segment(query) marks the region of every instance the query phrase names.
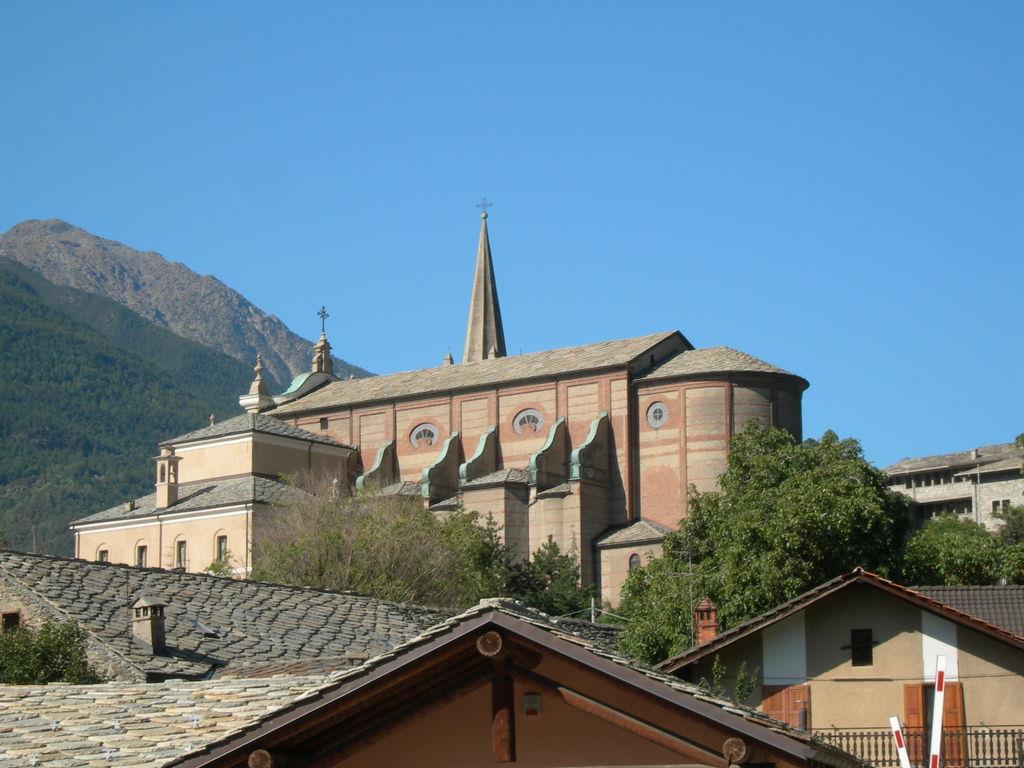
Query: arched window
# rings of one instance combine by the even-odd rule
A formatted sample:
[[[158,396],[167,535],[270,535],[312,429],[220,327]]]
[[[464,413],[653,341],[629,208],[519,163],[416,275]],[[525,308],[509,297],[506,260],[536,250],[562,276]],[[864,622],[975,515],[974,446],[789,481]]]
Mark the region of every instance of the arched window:
[[[530,408],[531,409],[525,409],[516,414],[513,420],[513,429],[518,434],[533,434],[539,432],[543,426],[543,416],[538,410]]]
[[[438,429],[431,424],[427,423],[422,423],[413,428],[410,434],[410,443],[415,448],[420,448],[432,446],[436,443],[438,435]]]
[[[628,562],[628,570],[631,572],[640,567],[641,561],[639,554],[634,553],[630,555]]]

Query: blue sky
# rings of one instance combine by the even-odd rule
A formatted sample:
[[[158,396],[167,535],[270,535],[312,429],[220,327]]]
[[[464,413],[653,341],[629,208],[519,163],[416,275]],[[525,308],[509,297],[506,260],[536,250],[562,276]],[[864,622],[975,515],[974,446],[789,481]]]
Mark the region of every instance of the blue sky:
[[[1009,440],[1024,429],[1024,312],[1024,4],[1007,2],[409,3],[54,3],[5,1],[0,7],[0,230],[26,218],[58,218],[215,275],[307,337],[319,330],[315,308],[328,304],[331,340],[340,356],[378,372],[436,365],[447,350],[461,351],[482,195],[496,202],[489,223],[510,353],[680,328],[697,346],[732,345],[807,377],[805,433],[815,437],[828,428],[859,439],[875,463]]]

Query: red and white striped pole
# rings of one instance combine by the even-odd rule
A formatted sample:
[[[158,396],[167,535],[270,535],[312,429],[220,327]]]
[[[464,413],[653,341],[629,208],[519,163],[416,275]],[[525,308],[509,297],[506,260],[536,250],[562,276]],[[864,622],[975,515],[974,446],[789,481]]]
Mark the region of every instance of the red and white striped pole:
[[[936,661],[933,713],[932,717],[929,768],[939,768],[942,745],[942,739],[946,666],[946,659],[945,655],[938,655]]]
[[[890,718],[890,726],[898,754],[901,768],[911,768],[907,746],[898,716],[894,716]]]

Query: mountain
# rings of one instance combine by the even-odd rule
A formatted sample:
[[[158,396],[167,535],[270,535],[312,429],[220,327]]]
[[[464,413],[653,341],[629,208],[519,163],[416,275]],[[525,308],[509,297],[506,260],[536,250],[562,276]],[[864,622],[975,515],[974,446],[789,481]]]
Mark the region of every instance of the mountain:
[[[267,314],[213,276],[201,276],[180,263],[169,261],[158,253],[138,251],[120,243],[96,236],[59,219],[22,221],[0,236],[0,257],[16,262],[44,276],[50,283],[109,298],[152,323],[251,366],[258,351],[262,356],[265,368],[276,386],[282,388],[297,374],[309,369],[313,344],[290,331],[277,317]],[[340,377],[368,375],[365,370],[336,358],[335,373]]]
[[[252,376],[248,365],[149,323],[114,301],[66,286],[56,286],[23,267],[0,259],[0,460],[0,528],[12,546],[62,554],[71,553],[71,537],[66,527],[69,521],[147,492],[152,486],[152,457],[159,440],[202,426],[211,413],[219,418],[238,413],[237,398]]]

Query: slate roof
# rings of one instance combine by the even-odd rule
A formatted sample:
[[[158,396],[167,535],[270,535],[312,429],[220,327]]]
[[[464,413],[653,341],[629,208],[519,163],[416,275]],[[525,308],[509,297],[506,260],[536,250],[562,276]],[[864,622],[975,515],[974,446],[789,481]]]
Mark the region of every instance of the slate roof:
[[[246,413],[161,442],[160,445],[174,445],[208,439],[252,432],[269,434],[328,445],[343,446],[343,444],[326,435],[319,434],[286,423],[262,413],[254,414]]]
[[[983,446],[972,450],[912,458],[904,458],[883,470],[889,475],[945,469],[958,469],[997,462],[1012,458],[1018,458],[1024,462],[1024,450],[1010,443]],[[973,450],[977,450],[977,458],[973,454]]]
[[[390,485],[384,487],[377,491],[378,494],[388,496],[392,495],[413,496],[422,496],[422,487],[420,483],[409,481],[399,481]]]
[[[501,469],[467,482],[463,484],[462,488],[467,488],[482,487],[512,483],[524,484],[528,483],[529,479],[527,470],[519,468],[508,468],[506,469]]]
[[[856,758],[751,708],[714,697],[698,687],[635,662],[590,641],[573,630],[573,621],[554,619],[509,600],[491,599],[434,625],[408,641],[357,666],[322,676],[288,676],[254,679],[220,678],[198,682],[168,682],[148,685],[48,686],[0,686],[0,768],[34,764],[44,768],[75,768],[94,764],[117,768],[156,768],[200,761],[213,748],[241,736],[274,717],[284,715],[303,702],[325,694],[356,678],[368,677],[385,664],[457,630],[462,625],[490,614],[505,615],[585,650],[593,658],[637,673],[654,685],[682,693],[767,730],[812,748],[817,763],[848,768],[862,764]]]
[[[0,577],[29,603],[42,607],[59,620],[73,619],[103,648],[140,679],[150,675],[207,676],[222,666],[237,663],[268,663],[358,653],[375,654],[407,641],[451,612],[393,603],[369,597],[198,574],[0,551]],[[168,656],[154,656],[134,643],[129,637],[128,606],[143,594],[164,600]]]
[[[973,616],[1024,638],[1024,585],[1007,585],[1005,586],[936,586],[914,587],[916,591],[945,605]]]
[[[600,548],[646,543],[660,541],[673,529],[656,522],[642,519],[626,525],[611,528],[595,540],[595,545]]]
[[[626,366],[659,343],[676,336],[689,345],[677,332],[666,332],[626,339],[458,364],[370,377],[332,382],[307,395],[274,409],[273,415],[287,415],[370,402],[495,385],[500,383],[541,378],[607,368]]]
[[[744,352],[725,346],[683,351],[639,378],[642,381],[679,378],[722,373],[767,373],[788,376],[799,380],[804,388],[810,386],[805,379]]]
[[[178,500],[174,505],[160,510],[160,514],[171,514],[248,503],[280,504],[305,495],[302,491],[278,481],[254,475],[247,475],[226,479],[196,481],[178,486]],[[156,493],[134,500],[134,509],[128,509],[124,503],[73,521],[72,525],[76,525],[119,520],[128,520],[156,515]]]

